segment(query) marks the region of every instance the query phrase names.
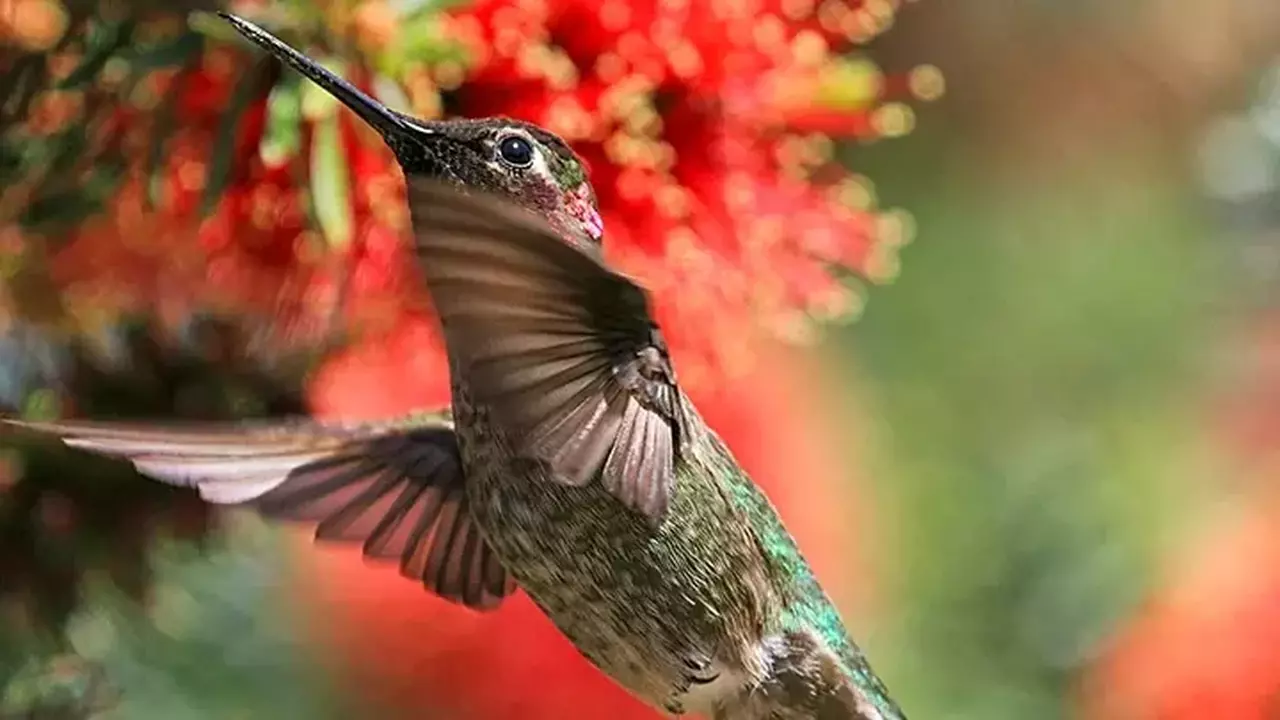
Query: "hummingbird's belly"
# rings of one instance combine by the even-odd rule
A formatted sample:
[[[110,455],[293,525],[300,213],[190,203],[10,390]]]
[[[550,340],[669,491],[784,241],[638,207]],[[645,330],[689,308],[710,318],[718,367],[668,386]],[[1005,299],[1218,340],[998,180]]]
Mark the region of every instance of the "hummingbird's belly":
[[[622,685],[652,705],[675,713],[708,711],[717,701],[766,673],[760,639],[771,631],[779,602],[765,574],[753,534],[709,480],[701,482],[695,473],[682,472],[666,521],[655,531],[595,482],[585,487],[563,486],[525,464],[465,457],[471,509],[495,551],[525,591],[585,656]]]

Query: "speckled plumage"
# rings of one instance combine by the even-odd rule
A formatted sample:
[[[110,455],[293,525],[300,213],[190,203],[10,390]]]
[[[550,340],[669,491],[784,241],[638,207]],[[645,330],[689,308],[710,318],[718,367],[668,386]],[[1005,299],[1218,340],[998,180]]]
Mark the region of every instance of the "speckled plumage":
[[[464,381],[454,386],[454,415],[468,477],[471,507],[491,543],[527,593],[590,660],[638,697],[671,713],[697,712],[727,718],[787,718],[783,706],[805,702],[804,697],[775,697],[766,691],[787,673],[772,650],[796,635],[813,643],[803,659],[817,659],[829,648],[839,668],[814,665],[816,682],[830,682],[836,711],[795,717],[894,719],[903,717],[846,632],[838,614],[766,498],[685,399],[692,421],[691,450],[678,468],[678,483],[669,516],[656,533],[598,486],[566,487],[536,476],[542,469],[517,459],[482,411],[470,406]],[[702,674],[723,673],[735,682],[698,695],[695,682]],[[841,674],[854,682],[844,686]]]
[[[537,127],[511,120],[425,122],[392,113],[247,22],[227,16],[241,32],[331,91],[383,134],[406,172],[423,277],[441,316],[453,378],[452,424],[433,414],[405,423],[337,428],[306,423],[279,429],[189,431],[66,424],[35,427],[60,434],[73,446],[131,459],[142,471],[169,482],[195,484],[214,502],[253,502],[270,516],[319,521],[318,538],[361,543],[370,557],[400,558],[400,571],[439,595],[480,610],[495,608],[517,583],[589,660],[646,703],[672,714],[700,713],[722,720],[904,720],[863,656],[770,503],[681,391],[642,291],[603,266],[598,249],[600,228],[592,194],[577,158],[563,141]],[[531,143],[532,160],[504,163],[500,147],[514,136]],[[470,199],[472,194],[496,196],[502,204]]]

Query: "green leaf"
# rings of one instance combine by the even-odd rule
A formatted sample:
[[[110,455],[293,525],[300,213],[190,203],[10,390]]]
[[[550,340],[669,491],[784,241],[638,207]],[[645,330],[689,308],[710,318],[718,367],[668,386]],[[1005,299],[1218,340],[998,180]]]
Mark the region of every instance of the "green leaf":
[[[120,48],[125,47],[131,40],[137,23],[133,19],[120,22],[96,27],[86,40],[86,52],[81,64],[58,84],[58,88],[63,90],[83,88],[94,81],[108,62]]]
[[[157,113],[156,120],[148,150],[145,172],[147,179],[147,203],[152,209],[158,204],[159,194],[163,186],[161,175],[165,148],[174,126],[179,98],[191,76],[199,66],[203,41],[198,39],[193,49],[185,58],[182,69],[173,80]]]
[[[88,151],[89,145],[86,132],[82,129],[77,128],[72,130],[62,132],[50,139],[53,154],[49,161],[48,171],[50,175],[57,176],[69,171],[82,159],[84,153]]]
[[[67,191],[41,197],[31,202],[24,211],[19,223],[27,228],[74,225],[97,212],[101,206],[85,193],[74,191]]]
[[[41,421],[47,421],[57,418],[61,410],[61,404],[56,392],[47,388],[42,388],[33,392],[27,397],[22,410],[22,416],[27,419]]]
[[[416,20],[428,15],[441,13],[455,7],[468,4],[471,0],[396,0],[394,4],[399,15],[402,20]]]
[[[135,73],[171,67],[188,62],[190,58],[200,52],[204,45],[204,38],[197,33],[183,33],[175,37],[152,45],[132,49],[121,55],[122,59],[128,61]]]
[[[62,228],[75,226],[87,218],[101,211],[107,198],[115,191],[124,173],[124,166],[119,160],[99,159],[87,179],[74,188],[37,197],[25,208],[19,223],[26,228]]]
[[[353,222],[350,191],[349,172],[342,142],[338,114],[333,114],[319,122],[315,129],[312,143],[311,172],[311,186],[312,202],[317,219],[330,246],[336,248],[345,247],[351,240]]]
[[[244,40],[232,26],[214,13],[199,11],[189,14],[187,21],[188,27],[198,35],[229,43],[234,42],[244,42]],[[265,24],[255,20],[256,24],[265,25]]]
[[[332,718],[367,715],[335,712],[336,706],[345,704],[308,647],[292,617],[280,611],[280,575],[289,566],[281,536],[254,518],[232,518],[230,531],[204,551],[162,538],[153,545],[154,600],[148,609],[138,606],[109,582],[86,583],[84,603],[73,625],[74,649],[92,658],[84,664],[97,669],[109,685],[111,705],[105,717],[138,720],[194,720],[230,718]]]
[[[261,64],[254,64],[250,77],[239,83],[231,98],[216,136],[201,204],[201,215],[206,216],[215,209],[230,180],[233,169],[234,157],[234,148],[236,133],[245,110],[258,94],[260,89],[257,79]]]
[[[318,122],[336,115],[340,102],[330,93],[309,80],[301,85],[301,109],[303,117],[311,121]],[[345,77],[346,65],[343,61],[333,58],[316,58],[318,63],[340,77]]]
[[[300,151],[302,143],[301,77],[291,74],[281,80],[269,95],[265,130],[259,148],[260,155],[266,164],[277,165],[296,155]]]
[[[411,111],[412,104],[408,97],[399,84],[393,79],[382,74],[378,74],[373,80],[373,94],[375,98],[391,109],[406,113]]]
[[[6,139],[3,163],[4,170],[18,176],[38,170],[54,174],[65,172],[79,161],[88,148],[87,134],[82,126],[73,126],[71,129],[50,135],[34,136],[16,133],[11,137]]]
[[[0,144],[0,182],[8,183],[15,182],[20,178],[26,166],[23,149],[27,143],[13,142],[12,138],[6,137]]]
[[[379,72],[394,77],[401,77],[409,67],[425,64],[432,65],[451,61],[466,66],[470,59],[465,47],[461,42],[449,37],[439,16],[435,13],[422,13],[402,21],[403,30],[399,33],[397,42],[378,56],[376,63]]]

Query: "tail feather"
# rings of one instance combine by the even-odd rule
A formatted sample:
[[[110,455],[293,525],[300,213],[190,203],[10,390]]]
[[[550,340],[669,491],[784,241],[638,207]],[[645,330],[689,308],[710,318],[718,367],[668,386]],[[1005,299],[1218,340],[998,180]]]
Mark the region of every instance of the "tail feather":
[[[861,687],[844,669],[839,659],[812,633],[793,630],[766,642],[771,656],[770,672],[757,686],[744,688],[738,696],[716,710],[715,720],[905,720],[905,716],[887,696],[881,697],[874,690]]]

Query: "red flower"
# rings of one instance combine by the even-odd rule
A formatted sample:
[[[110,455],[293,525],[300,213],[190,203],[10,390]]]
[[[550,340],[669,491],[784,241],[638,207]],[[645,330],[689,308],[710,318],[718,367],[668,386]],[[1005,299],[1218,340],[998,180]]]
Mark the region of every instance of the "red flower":
[[[1222,504],[1211,521],[1189,538],[1189,547],[1173,552],[1169,576],[1131,622],[1118,634],[1112,649],[1090,676],[1085,699],[1087,716],[1101,720],[1178,720],[1209,717],[1236,720],[1271,720],[1280,713],[1280,497],[1273,482],[1280,462],[1280,418],[1274,402],[1259,402],[1259,398],[1274,398],[1280,385],[1275,369],[1280,358],[1280,323],[1265,315],[1236,353],[1240,382],[1211,415],[1215,433],[1230,462],[1223,465],[1238,470],[1231,505]]]
[[[155,113],[124,105],[116,112],[125,155],[133,159],[107,211],[77,230],[54,259],[55,279],[72,294],[97,308],[106,297],[126,307],[146,307],[160,303],[187,310],[211,305],[246,311],[273,307],[280,286],[288,286],[293,275],[308,270],[295,253],[308,225],[291,167],[267,167],[257,155],[265,117],[265,99],[252,102],[240,118],[232,148],[231,167],[235,169],[211,216],[202,222],[199,207],[210,179],[214,143],[233,88],[248,66],[243,57],[222,48],[204,54],[200,67],[184,76],[171,71],[151,79],[149,91],[160,97],[176,91],[174,126],[164,145],[165,152],[153,177],[147,164],[153,133],[162,132]],[[148,208],[148,194],[156,205]]]
[[[719,369],[720,360],[739,355],[746,325],[762,320],[774,326],[803,324],[807,313],[847,313],[857,305],[851,289],[829,271],[835,265],[866,272],[874,237],[874,216],[837,200],[846,174],[830,166],[830,140],[804,134],[809,120],[849,136],[872,136],[873,97],[849,112],[815,109],[820,85],[833,67],[832,48],[872,33],[871,10],[838,3],[810,3],[612,2],[482,0],[453,15],[449,36],[463,38],[474,62],[450,100],[463,115],[513,115],[538,122],[569,138],[589,163],[605,221],[607,250],[617,264],[639,277],[656,293],[659,315],[691,379]]]
[[[868,72],[851,79],[832,51],[871,34],[888,23],[879,5],[784,2],[748,11],[750,4],[698,2],[609,2],[480,0],[450,15],[444,35],[463,43],[471,63],[464,70],[452,65],[434,68],[438,85],[449,88],[446,105],[464,116],[509,115],[540,123],[568,138],[588,163],[606,226],[605,249],[618,266],[641,279],[655,294],[656,310],[688,386],[716,379],[749,356],[743,340],[758,323],[791,337],[809,335],[812,316],[849,315],[860,307],[856,289],[839,277],[847,269],[875,276],[888,267],[876,245],[877,217],[865,209],[859,182],[830,162],[832,142],[815,127],[855,137],[873,136],[875,105],[887,85]],[[818,103],[832,75],[864,94],[846,109]],[[318,398],[341,391],[318,385]],[[386,194],[398,204],[402,196],[388,188]],[[404,396],[426,399],[409,386]]]
[[[851,75],[832,52],[885,26],[884,5],[790,0],[756,6],[730,3],[608,2],[482,0],[449,16],[446,36],[462,41],[470,59],[465,69],[442,63],[431,70],[439,85],[455,85],[448,106],[467,116],[508,114],[541,123],[569,138],[589,164],[606,226],[606,249],[614,262],[649,285],[687,386],[717,378],[748,355],[742,341],[759,324],[792,337],[808,335],[812,318],[857,312],[857,289],[840,277],[848,270],[874,276],[886,268],[876,236],[877,221],[855,179],[831,163],[831,142],[816,126],[851,136],[874,136],[876,104],[887,90],[874,71]],[[372,343],[383,343],[404,312],[419,313],[421,300],[408,256],[402,181],[389,152],[347,112],[341,112],[341,147],[350,174],[352,243],[335,257],[307,218],[305,200],[315,123],[303,120],[301,148],[272,165],[259,153],[267,112],[265,93],[250,103],[236,130],[231,176],[211,217],[201,223],[196,213],[208,179],[213,143],[235,88],[247,80],[248,55],[225,46],[208,51],[198,71],[157,83],[156,94],[181,81],[175,132],[161,174],[161,203],[141,241],[171,247],[194,233],[208,261],[205,282],[180,282],[181,300],[276,315],[283,327],[306,333],[323,331],[344,286],[345,319]],[[156,268],[124,251],[116,263],[97,262],[128,233],[107,231],[99,223],[86,228],[58,261],[59,277],[97,305],[104,292],[142,306],[160,301],[157,281],[138,283],[133,278],[157,276]],[[143,169],[154,113],[131,111],[121,120],[139,158],[117,202],[136,197],[152,182]],[[356,34],[386,33],[385,21],[377,3],[365,3],[354,16]],[[821,103],[834,76],[845,96],[843,104]],[[367,86],[370,75],[356,66],[353,79]],[[424,398],[409,387],[403,397]]]
[[[1226,517],[1196,539],[1198,546],[1168,584],[1118,638],[1115,648],[1098,668],[1087,687],[1087,716],[1104,720],[1189,720],[1208,717],[1238,720],[1268,720],[1275,717],[1280,704],[1280,528],[1280,505],[1272,498]]]
[[[54,277],[72,300],[73,312],[98,317],[115,310],[168,307],[178,314],[212,306],[258,317],[271,316],[281,328],[298,335],[325,332],[344,277],[350,280],[345,309],[352,323],[375,335],[400,324],[399,315],[418,306],[411,291],[412,268],[403,251],[407,223],[400,178],[392,158],[378,140],[357,132],[354,117],[341,115],[341,141],[352,188],[350,208],[355,240],[347,250],[333,254],[308,215],[306,194],[313,124],[305,118],[300,127],[304,145],[288,157],[268,159],[261,151],[268,112],[266,87],[252,99],[236,121],[226,180],[209,215],[203,218],[201,205],[215,162],[215,144],[237,84],[251,81],[249,54],[218,46],[205,53],[197,70],[184,75],[172,70],[152,78],[150,91],[160,98],[176,91],[175,116],[159,169],[147,167],[152,133],[159,132],[157,113],[122,105],[116,118],[130,162],[125,179],[104,213],[77,229],[54,259]],[[147,194],[155,197],[155,207],[147,208]]]

